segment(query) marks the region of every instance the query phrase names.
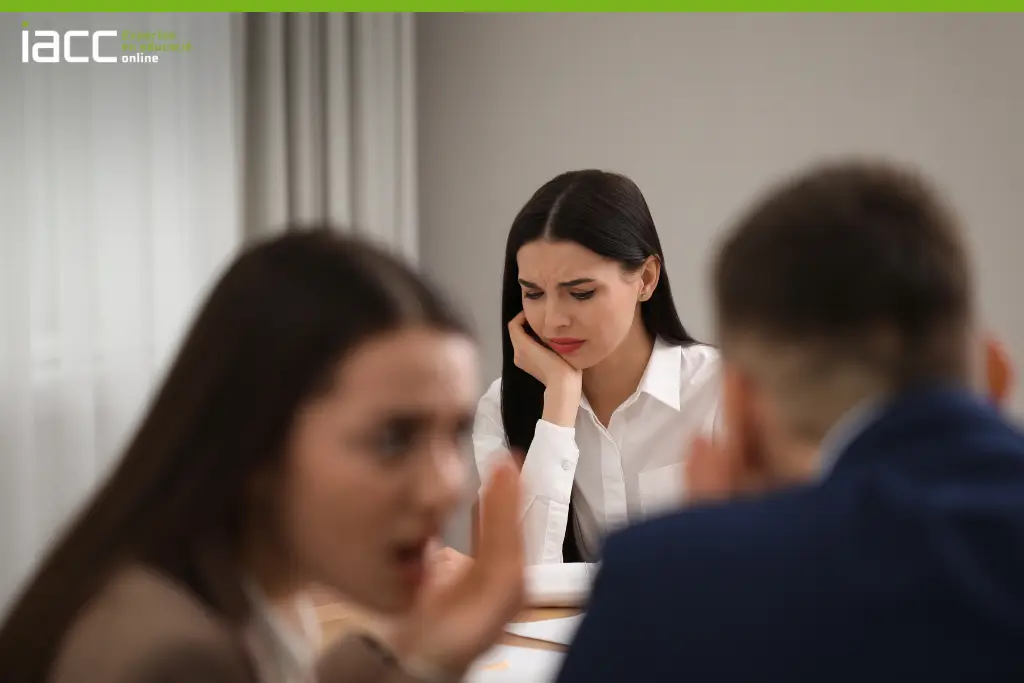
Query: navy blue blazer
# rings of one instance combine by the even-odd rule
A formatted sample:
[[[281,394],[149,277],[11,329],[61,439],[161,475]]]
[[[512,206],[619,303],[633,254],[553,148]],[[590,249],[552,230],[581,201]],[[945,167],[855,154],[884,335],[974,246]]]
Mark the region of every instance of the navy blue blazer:
[[[987,403],[964,392],[943,389],[909,393],[892,401],[842,451],[822,482],[747,500],[694,508],[638,525],[609,537],[587,613],[563,665],[558,683],[752,681],[812,681],[819,683],[896,681],[904,683],[1024,681],[1024,436]]]

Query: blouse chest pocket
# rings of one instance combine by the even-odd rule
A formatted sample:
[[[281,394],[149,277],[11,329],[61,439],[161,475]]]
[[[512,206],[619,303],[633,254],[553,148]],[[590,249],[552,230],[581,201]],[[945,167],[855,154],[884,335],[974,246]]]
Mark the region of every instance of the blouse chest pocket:
[[[671,511],[679,508],[683,504],[684,488],[684,476],[685,472],[683,463],[676,463],[671,465],[659,467],[641,472],[638,479],[641,507],[645,516],[650,516]]]

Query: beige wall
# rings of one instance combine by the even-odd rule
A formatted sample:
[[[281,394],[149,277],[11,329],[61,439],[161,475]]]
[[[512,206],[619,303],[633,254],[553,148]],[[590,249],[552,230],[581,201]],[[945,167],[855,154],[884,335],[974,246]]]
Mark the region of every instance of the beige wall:
[[[532,191],[555,174],[571,168],[598,167],[630,174],[645,192],[660,231],[683,321],[701,338],[710,334],[706,263],[715,236],[743,202],[775,175],[828,153],[881,152],[923,165],[951,194],[967,220],[979,270],[983,311],[1020,363],[1024,363],[1024,311],[1015,300],[1024,297],[1022,206],[1024,195],[1024,78],[1024,16],[910,15],[445,15],[418,17],[419,159],[423,266],[472,312],[481,332],[488,381],[499,371],[499,292],[505,235],[513,216]],[[1021,415],[1024,399],[1019,392],[1013,409]]]

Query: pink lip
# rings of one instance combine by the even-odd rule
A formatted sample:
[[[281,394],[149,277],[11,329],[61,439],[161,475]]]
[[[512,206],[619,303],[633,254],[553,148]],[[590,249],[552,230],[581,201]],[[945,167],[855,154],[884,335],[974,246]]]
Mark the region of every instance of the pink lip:
[[[553,350],[562,355],[568,355],[577,351],[585,342],[585,340],[566,338],[556,338],[547,340]]]

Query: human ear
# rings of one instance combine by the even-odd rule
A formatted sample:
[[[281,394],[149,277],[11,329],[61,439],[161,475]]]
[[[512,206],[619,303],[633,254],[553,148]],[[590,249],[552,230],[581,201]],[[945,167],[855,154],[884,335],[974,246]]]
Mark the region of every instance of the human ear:
[[[647,301],[653,294],[657,286],[660,277],[661,267],[660,259],[656,256],[652,255],[647,258],[641,266],[639,271],[641,287],[638,296],[638,301]]]
[[[762,398],[754,378],[740,368],[730,363],[723,363],[723,387],[722,408],[723,414],[722,437],[732,452],[733,459],[743,473],[743,478],[751,482],[759,482],[767,476],[771,468],[764,445],[764,419]]]

